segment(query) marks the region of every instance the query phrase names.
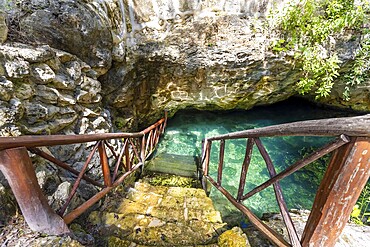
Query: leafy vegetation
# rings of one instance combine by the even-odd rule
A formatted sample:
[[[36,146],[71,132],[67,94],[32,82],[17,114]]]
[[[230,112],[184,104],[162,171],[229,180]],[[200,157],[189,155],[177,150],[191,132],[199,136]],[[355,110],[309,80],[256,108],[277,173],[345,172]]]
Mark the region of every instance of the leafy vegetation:
[[[293,2],[282,10],[272,14],[270,18],[272,21],[272,27],[281,31],[281,38],[273,43],[272,50],[276,52],[290,52],[294,54],[294,61],[300,65],[302,69],[302,76],[297,84],[297,89],[299,93],[304,94],[314,89],[317,98],[328,96],[334,84],[334,79],[339,76],[340,61],[337,54],[334,50],[336,39],[347,30],[360,36],[365,34],[367,30],[364,26],[365,21],[369,16],[369,4],[368,0],[359,0],[355,2],[354,0],[299,0]],[[369,51],[370,37],[365,37],[359,47],[353,68],[346,76],[346,88],[343,98],[349,99],[350,86],[362,83],[368,70],[366,68],[370,56]]]
[[[362,225],[367,224],[365,225],[370,225],[370,214],[369,210],[370,200],[370,185],[368,182],[365,187],[361,193],[359,198],[351,214],[351,221],[357,224]]]
[[[366,80],[370,78],[370,31],[368,30],[364,30],[364,32],[368,32],[367,33],[365,37],[362,41],[356,55],[356,59],[351,71],[344,76],[346,85],[345,88],[343,95],[344,99],[349,100],[350,96],[350,87],[352,86],[361,84]]]

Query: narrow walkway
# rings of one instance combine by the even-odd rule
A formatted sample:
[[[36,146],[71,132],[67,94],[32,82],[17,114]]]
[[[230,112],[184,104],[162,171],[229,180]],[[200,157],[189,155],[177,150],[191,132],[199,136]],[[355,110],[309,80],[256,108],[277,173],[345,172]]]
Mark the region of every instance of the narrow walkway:
[[[105,243],[109,246],[202,246],[217,246],[217,240],[219,235],[226,230],[219,212],[215,210],[211,199],[206,196],[205,192],[201,189],[175,187],[153,186],[145,182],[136,182],[134,188],[131,188],[125,198],[107,208],[102,212],[95,211],[91,213],[88,219],[89,223],[95,226],[99,235],[107,238]]]

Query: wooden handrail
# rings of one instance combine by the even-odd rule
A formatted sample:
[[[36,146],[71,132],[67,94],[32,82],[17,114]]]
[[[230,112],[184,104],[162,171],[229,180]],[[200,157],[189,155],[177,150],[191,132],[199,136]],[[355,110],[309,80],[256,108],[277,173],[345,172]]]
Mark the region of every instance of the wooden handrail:
[[[53,135],[9,137],[0,137],[0,169],[6,177],[16,195],[17,200],[21,206],[24,217],[33,230],[40,230],[45,233],[52,234],[63,234],[70,231],[66,225],[83,213],[95,203],[120,184],[131,174],[135,171],[141,168],[154,150],[159,141],[160,136],[164,131],[167,119],[167,112],[164,117],[154,124],[139,132],[135,133],[111,133],[76,135]],[[36,175],[32,165],[31,159],[28,155],[27,150],[39,155],[58,166],[69,171],[78,176],[74,184],[71,192],[67,200],[59,211],[60,217],[50,207],[37,182]],[[88,142],[95,142],[95,145],[80,171],[75,170],[67,164],[40,150],[36,147],[45,146],[50,146],[74,144]],[[64,215],[72,200],[82,179],[102,188],[98,193],[81,205]],[[104,186],[92,179],[85,174],[90,163],[94,155],[95,151],[99,152],[101,167],[104,180]],[[113,147],[105,141],[110,139],[115,139],[123,145],[117,145],[119,156],[116,153]],[[110,166],[110,162],[107,155],[107,147],[112,153],[112,160],[115,160],[114,170],[113,175]],[[37,222],[40,216],[40,224]]]
[[[317,120],[299,121],[298,122],[282,124],[236,132],[226,134],[208,138],[206,139],[210,141],[226,139],[248,138],[282,136],[339,136],[343,134],[347,136],[360,137],[370,137],[370,114],[367,115],[352,117],[334,118]]]
[[[139,132],[133,133],[123,133],[125,132],[118,133],[99,133],[95,134],[73,135],[35,135],[12,137],[0,137],[0,150],[8,149],[12,148],[21,147],[31,148],[44,146],[48,146],[65,145],[98,141],[101,140],[105,140],[127,138],[136,138],[141,137],[148,133],[166,121],[167,117],[165,113],[165,117],[159,120],[159,121],[145,129]]]
[[[370,177],[370,124],[370,113],[363,116],[312,120],[289,123],[230,133],[212,137],[203,140],[201,164],[203,169],[202,175],[224,195],[237,208],[246,215],[259,231],[277,246],[305,247],[315,245],[320,241],[320,246],[333,246],[348,219],[352,209],[355,204],[360,192]],[[303,234],[304,237],[300,240],[288,212],[279,181],[287,176],[309,164],[321,157],[334,151],[334,153],[326,171],[315,199],[311,214]],[[330,142],[301,160],[291,165],[283,171],[277,173],[268,152],[259,137],[277,137],[279,136],[337,136],[336,140]],[[277,202],[289,235],[290,243],[288,243],[268,226],[264,224],[244,205],[243,201],[271,185],[274,187]],[[222,185],[222,180],[224,163],[225,141],[231,139],[247,139],[246,150],[242,167],[237,197],[232,196]],[[254,142],[265,162],[271,178],[244,195],[244,190],[248,169],[252,154],[252,150]],[[219,160],[217,172],[217,181],[209,175],[212,143],[219,143]],[[331,206],[336,204],[337,209]],[[203,183],[205,189],[207,184]]]
[[[123,138],[134,138],[143,136],[143,134],[139,132],[140,133],[103,133],[95,134],[73,135],[52,135],[34,136],[36,135],[13,137],[0,137],[0,150],[19,147],[25,147],[29,148],[32,147],[49,146],[64,145],[81,143],[92,142],[102,140],[116,139]]]

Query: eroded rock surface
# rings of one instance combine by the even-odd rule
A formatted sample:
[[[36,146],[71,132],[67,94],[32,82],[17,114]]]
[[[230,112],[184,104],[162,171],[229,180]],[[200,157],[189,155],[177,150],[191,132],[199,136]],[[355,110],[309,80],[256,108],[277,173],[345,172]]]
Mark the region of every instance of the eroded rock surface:
[[[107,20],[99,15],[99,14],[93,7],[93,3],[88,3],[91,1],[64,1],[53,0],[49,1],[21,1],[17,5],[17,9],[22,17],[17,25],[23,31],[16,34],[17,39],[30,43],[47,44],[55,48],[67,51],[77,56],[95,69],[94,70],[100,74],[104,74],[111,65],[112,37],[110,30],[110,26]]]
[[[275,55],[268,51],[270,35],[265,26],[263,17],[268,11],[271,2],[247,1],[245,4],[207,1],[198,4],[194,1],[181,1],[176,5],[170,1],[155,1],[145,4],[138,0],[132,2],[133,14],[123,25],[130,23],[131,29],[126,28],[126,59],[120,63],[115,63],[112,69],[101,78],[104,95],[110,105],[122,115],[132,116],[142,122],[146,119],[156,119],[165,109],[173,113],[180,109],[189,107],[208,110],[249,109],[255,105],[268,104],[283,100],[295,94],[294,86],[298,71],[294,69],[289,60]]]
[[[109,130],[108,118],[101,104],[101,85],[97,78],[96,72],[88,65],[73,55],[47,46],[33,47],[19,43],[10,45],[7,44],[0,46],[0,116],[1,136],[16,136],[20,134],[52,134],[68,129],[82,134],[99,129],[105,132]],[[93,121],[100,117],[105,118],[105,123],[101,126],[92,126]],[[80,123],[84,118],[88,120],[85,124]]]
[[[13,30],[12,38],[17,37],[20,41],[41,44],[45,43],[52,47],[64,50],[75,55],[90,66],[101,84],[95,84],[87,79],[83,82],[90,84],[89,89],[82,89],[80,94],[72,99],[64,96],[63,100],[71,103],[75,100],[85,104],[103,101],[110,107],[119,127],[136,128],[138,123],[142,126],[151,123],[163,115],[163,111],[167,110],[173,115],[177,110],[189,107],[208,110],[248,109],[258,105],[271,104],[297,94],[295,86],[301,72],[300,68],[293,65],[293,54],[273,54],[270,48],[271,42],[279,37],[275,30],[271,30],[267,23],[267,17],[274,8],[282,9],[290,1],[276,0],[205,1],[133,0],[110,0],[64,1],[22,1],[14,7],[15,13],[22,14],[18,24],[25,33],[21,35]],[[342,96],[344,84],[337,84],[330,97],[320,101],[326,104],[358,110],[369,111],[369,82],[354,87],[351,100],[346,102]],[[338,54],[343,66],[348,66],[353,60],[359,42],[358,38],[348,35],[333,43],[333,48]],[[47,68],[41,66],[30,70],[42,81],[46,83],[53,76]],[[54,102],[58,96],[48,88],[40,87],[39,97]],[[57,74],[55,85],[69,88],[77,86]],[[19,69],[19,73],[28,73],[26,64],[17,60],[16,65],[11,63],[7,67]],[[101,91],[101,95],[96,95],[93,91]],[[70,77],[75,81],[79,74]],[[10,97],[0,92],[0,97]]]
[[[296,83],[301,75],[301,69],[292,64],[294,54],[273,54],[270,49],[271,41],[278,38],[277,32],[268,28],[266,18],[273,5],[281,9],[287,1],[236,1],[232,3],[225,1],[153,1],[144,3],[140,0],[123,2],[120,14],[123,18],[120,27],[124,34],[120,46],[124,59],[115,61],[109,72],[101,77],[103,93],[107,103],[121,116],[127,119],[136,119],[141,123],[156,120],[165,109],[171,114],[182,108],[193,108],[209,110],[249,109],[257,105],[271,104],[297,94]],[[351,101],[342,100],[343,84],[338,84],[329,98],[322,101],[334,106],[369,111],[369,85],[366,83],[354,88]],[[343,65],[350,63],[353,59],[359,39],[343,39],[334,46]]]
[[[112,132],[110,113],[102,105],[101,84],[97,79],[97,73],[87,64],[72,54],[52,48],[47,45],[35,47],[19,43],[7,43],[0,46],[0,136],[9,136],[49,134],[82,134]],[[82,165],[77,161],[84,162],[91,150],[91,143],[50,147],[51,154],[76,168]],[[91,174],[98,177],[100,173],[100,161],[96,156],[90,164],[98,169],[91,169]],[[65,177],[71,176],[67,173],[61,175]]]

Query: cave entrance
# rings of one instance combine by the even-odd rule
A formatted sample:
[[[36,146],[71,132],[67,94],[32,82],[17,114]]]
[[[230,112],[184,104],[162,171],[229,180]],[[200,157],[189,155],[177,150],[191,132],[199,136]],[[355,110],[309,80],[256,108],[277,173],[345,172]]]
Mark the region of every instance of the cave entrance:
[[[158,147],[153,160],[154,168],[164,173],[172,173],[184,176],[196,176],[197,164],[196,159],[201,156],[202,140],[207,137],[255,128],[303,120],[322,119],[357,115],[353,112],[321,107],[298,98],[293,98],[268,106],[261,106],[248,110],[218,111],[202,111],[190,109],[177,112],[173,118],[169,119],[165,134]],[[316,192],[327,165],[330,155],[317,161],[298,172],[293,174],[281,181],[284,195],[289,208],[304,209],[311,209]],[[325,137],[276,137],[272,138],[262,138],[276,167],[278,172],[284,169],[295,161],[327,142],[329,138]],[[224,177],[225,188],[232,192],[236,193],[240,175],[240,169],[245,153],[245,143],[239,140],[226,142]],[[278,208],[272,186],[266,190],[260,192],[246,201],[246,205],[250,208],[259,216],[266,212],[277,212]],[[253,188],[268,179],[269,175],[262,157],[255,149],[248,173],[246,187]],[[239,212],[216,190],[211,190],[210,196],[213,200],[216,208],[226,217],[238,218]],[[217,174],[217,161],[211,162],[211,173]]]

